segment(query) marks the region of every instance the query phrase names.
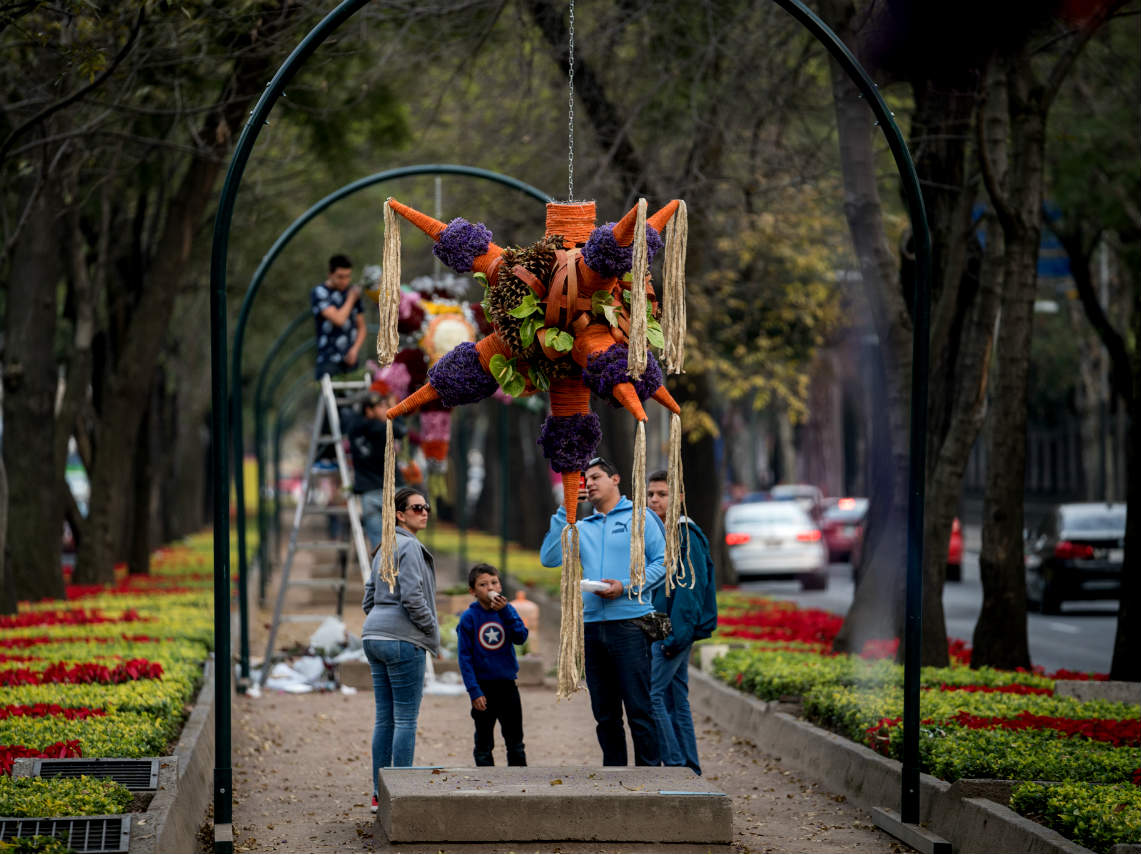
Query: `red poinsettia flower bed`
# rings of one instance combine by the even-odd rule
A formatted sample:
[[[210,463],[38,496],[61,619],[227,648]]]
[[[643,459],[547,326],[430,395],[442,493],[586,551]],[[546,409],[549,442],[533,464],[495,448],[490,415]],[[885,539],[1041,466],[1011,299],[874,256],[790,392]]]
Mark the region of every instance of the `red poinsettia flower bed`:
[[[971,730],[1053,730],[1066,737],[1080,736],[1091,740],[1108,743],[1118,747],[1141,747],[1141,721],[1109,719],[1079,719],[1032,714],[1026,710],[1013,717],[978,716],[961,711],[945,720],[941,724],[961,726]],[[903,717],[884,717],[866,731],[866,744],[890,757],[889,743],[891,730],[901,725]],[[921,720],[923,725],[937,724],[935,719],[928,718]]]
[[[769,642],[796,642],[819,645],[822,655],[831,655],[831,646],[843,623],[843,617],[818,609],[801,609],[793,603],[759,598],[745,598],[733,602],[718,619],[718,636],[724,638],[736,638]],[[858,654],[865,659],[892,659],[896,657],[901,642],[898,638],[868,640]],[[1048,675],[1042,667],[1034,667],[1031,672],[1054,679],[1107,680],[1109,675],[1098,673],[1092,674],[1061,669]],[[948,638],[948,654],[952,663],[970,664],[972,649],[963,639]]]
[[[20,745],[0,745],[0,774],[11,775],[15,759],[25,757],[58,759],[83,756],[79,740],[70,740],[65,742],[58,742],[39,750]]]
[[[946,692],[955,691],[971,692],[1053,696],[1054,689],[1047,687],[1039,687],[1022,684],[988,685],[953,685],[942,682],[937,690]]]
[[[155,618],[141,616],[135,609],[125,610],[119,618],[103,614],[101,610],[68,609],[31,612],[26,612],[0,617],[0,629],[24,628],[38,626],[73,625],[84,625],[110,623],[150,622]]]
[[[15,716],[28,717],[62,717],[69,720],[84,719],[91,717],[101,717],[106,715],[106,710],[87,707],[63,707],[57,704],[41,704],[23,705],[13,704],[0,706],[0,720]]]
[[[114,684],[143,679],[160,679],[163,673],[162,665],[143,659],[133,659],[112,667],[96,663],[79,663],[69,666],[62,663],[56,663],[39,672],[24,668],[0,671],[0,686],[40,685],[45,684],[87,684],[91,683]]]
[[[963,710],[946,721],[975,730],[987,730],[999,728],[1009,730],[1048,729],[1057,731],[1067,736],[1082,736],[1092,740],[1107,742],[1119,747],[1141,746],[1141,720],[1091,719],[1078,719],[1032,714],[1026,710],[1012,717],[975,716]]]
[[[166,641],[173,640],[142,634],[122,634],[119,638],[109,637],[91,637],[75,636],[59,637],[41,636],[17,638],[0,639],[0,649],[26,649],[45,644],[90,643],[115,643],[120,640],[137,643]]]
[[[830,648],[843,623],[843,617],[819,609],[801,609],[790,603],[760,599],[749,600],[739,609],[733,609],[718,617],[718,636],[772,642],[796,642],[819,645],[822,653],[830,654]],[[895,657],[900,643],[898,638],[867,640],[859,655],[866,659],[887,659]],[[951,661],[966,663],[970,661],[971,649],[963,640],[950,638],[948,644]]]

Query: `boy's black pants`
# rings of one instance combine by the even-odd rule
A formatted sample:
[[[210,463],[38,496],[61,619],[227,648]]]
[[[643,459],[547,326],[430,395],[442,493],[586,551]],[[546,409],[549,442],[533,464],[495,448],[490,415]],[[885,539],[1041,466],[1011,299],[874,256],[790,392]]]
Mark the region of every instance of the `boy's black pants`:
[[[480,680],[479,684],[487,701],[487,710],[479,711],[472,706],[471,715],[475,723],[475,745],[473,754],[476,766],[493,766],[494,726],[497,719],[500,723],[501,731],[506,748],[508,766],[527,766],[523,740],[522,713],[520,696],[514,680]]]

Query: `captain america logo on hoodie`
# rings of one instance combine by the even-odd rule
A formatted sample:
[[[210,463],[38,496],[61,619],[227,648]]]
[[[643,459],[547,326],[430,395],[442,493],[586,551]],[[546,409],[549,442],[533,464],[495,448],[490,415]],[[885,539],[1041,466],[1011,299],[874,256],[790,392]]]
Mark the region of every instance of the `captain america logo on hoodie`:
[[[489,650],[496,650],[502,647],[506,640],[506,634],[503,627],[500,623],[489,621],[478,628],[477,637],[482,648]]]

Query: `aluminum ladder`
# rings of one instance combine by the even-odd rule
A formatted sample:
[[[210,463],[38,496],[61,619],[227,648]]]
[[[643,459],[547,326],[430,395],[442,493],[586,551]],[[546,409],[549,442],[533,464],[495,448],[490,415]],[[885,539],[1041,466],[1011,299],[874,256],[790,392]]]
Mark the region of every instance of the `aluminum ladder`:
[[[264,661],[255,679],[257,687],[263,686],[272,666],[277,633],[281,624],[289,622],[320,622],[330,615],[315,613],[284,613],[283,608],[286,594],[290,588],[319,588],[337,591],[336,617],[342,617],[350,563],[355,563],[361,574],[362,582],[367,582],[370,571],[370,563],[361,520],[361,498],[352,492],[352,479],[343,443],[338,406],[349,403],[350,399],[368,388],[367,381],[334,381],[326,374],[320,379],[320,393],[307,454],[305,472],[301,487],[301,498],[295,511],[287,551],[280,578]],[[333,552],[344,554],[339,577],[315,579],[291,579],[292,564],[296,553],[303,550],[314,552]],[[350,524],[349,542],[342,539],[299,541],[299,534],[304,517],[317,514],[347,516]],[[340,481],[340,492],[347,497],[344,505],[322,505],[313,501],[310,488],[315,474],[338,474]],[[331,445],[336,457],[336,473],[316,466],[318,458]],[[320,433],[327,426],[329,434]]]

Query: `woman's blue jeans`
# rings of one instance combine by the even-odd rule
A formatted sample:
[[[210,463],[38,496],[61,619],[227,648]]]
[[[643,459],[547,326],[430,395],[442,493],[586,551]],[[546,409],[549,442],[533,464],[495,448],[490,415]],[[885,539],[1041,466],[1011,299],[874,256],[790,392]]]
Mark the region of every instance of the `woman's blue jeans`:
[[[425,670],[425,650],[411,643],[404,641],[364,639],[363,645],[370,668],[375,696],[375,721],[372,740],[372,779],[373,793],[377,793],[378,769],[386,767],[410,767],[413,763],[418,714],[422,696]]]

